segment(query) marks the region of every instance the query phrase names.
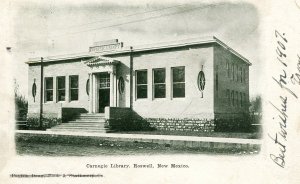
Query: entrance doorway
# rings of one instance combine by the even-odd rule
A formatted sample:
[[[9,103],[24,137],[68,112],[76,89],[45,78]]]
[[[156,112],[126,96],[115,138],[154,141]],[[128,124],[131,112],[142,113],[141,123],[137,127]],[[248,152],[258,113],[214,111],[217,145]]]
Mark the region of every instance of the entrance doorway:
[[[104,113],[104,109],[106,106],[110,106],[110,77],[109,73],[100,73],[99,76],[99,93],[98,91],[99,97],[98,95],[99,103],[99,113]]]

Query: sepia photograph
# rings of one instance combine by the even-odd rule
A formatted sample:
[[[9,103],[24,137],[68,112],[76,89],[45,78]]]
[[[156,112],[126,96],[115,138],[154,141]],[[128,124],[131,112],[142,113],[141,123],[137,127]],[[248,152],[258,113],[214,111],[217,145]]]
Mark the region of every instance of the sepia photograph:
[[[86,4],[82,6],[67,4],[57,7],[50,7],[46,4],[40,5],[33,3],[19,8],[17,12],[25,18],[15,24],[17,30],[24,30],[22,36],[16,35],[18,45],[10,50],[23,59],[19,61],[20,68],[15,80],[17,111],[16,151],[20,154],[55,155],[66,156],[70,155],[133,154],[205,153],[252,154],[259,153],[261,133],[261,98],[258,86],[261,73],[259,67],[263,65],[259,58],[258,42],[259,32],[259,19],[257,10],[253,5],[246,3],[219,3],[213,4],[199,3],[171,3],[167,4],[151,3],[144,5],[122,5],[107,2]],[[38,29],[36,23],[42,23]],[[84,145],[83,149],[77,148]]]
[[[297,25],[293,30],[279,17],[285,13],[273,13],[280,9],[280,3],[249,1],[127,1],[121,2],[104,0],[98,1],[51,1],[15,0],[2,3],[6,17],[3,44],[5,57],[10,63],[4,65],[2,76],[9,76],[2,86],[3,90],[7,86],[5,94],[9,94],[11,100],[3,101],[3,107],[10,115],[6,130],[1,130],[3,140],[8,139],[7,149],[3,144],[3,173],[4,183],[83,183],[116,183],[130,177],[129,183],[200,183],[274,183],[270,173],[267,177],[261,172],[273,167],[277,169],[298,168],[295,162],[288,161],[300,157],[298,153],[289,149],[298,139],[299,127],[291,128],[290,123],[296,126],[300,119],[297,114],[300,72],[300,55],[297,41],[299,34]],[[292,3],[285,7],[291,11],[290,15],[296,15],[300,7]],[[224,175],[224,182],[217,182],[221,179],[211,175]],[[298,183],[294,175],[287,183]],[[151,178],[155,180],[141,182],[142,178]],[[283,23],[276,27],[277,20]],[[115,173],[123,173],[115,178]],[[288,137],[295,134],[295,139]]]

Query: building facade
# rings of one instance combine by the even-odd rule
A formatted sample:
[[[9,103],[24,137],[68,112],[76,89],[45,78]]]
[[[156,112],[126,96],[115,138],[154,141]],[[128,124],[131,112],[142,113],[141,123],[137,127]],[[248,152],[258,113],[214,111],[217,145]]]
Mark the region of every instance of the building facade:
[[[117,39],[94,43],[87,53],[62,56],[55,56],[43,58],[34,58],[27,61],[29,68],[29,82],[28,117],[37,117],[41,113],[46,116],[62,118],[64,108],[79,109],[88,113],[107,113],[111,111],[124,112],[132,111],[141,117],[153,121],[160,120],[211,120],[217,118],[228,118],[241,116],[248,112],[249,96],[249,67],[251,63],[245,58],[215,37],[205,37],[207,38],[194,39],[137,47],[124,47]]]

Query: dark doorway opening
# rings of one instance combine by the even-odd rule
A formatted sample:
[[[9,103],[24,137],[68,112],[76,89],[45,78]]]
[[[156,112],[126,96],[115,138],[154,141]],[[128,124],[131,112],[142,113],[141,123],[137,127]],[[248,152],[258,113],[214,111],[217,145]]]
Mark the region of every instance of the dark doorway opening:
[[[105,107],[110,105],[110,89],[99,89],[99,113],[104,113],[104,109]]]
[[[104,113],[104,109],[105,107],[110,105],[110,77],[109,73],[100,73],[99,76],[99,113]]]

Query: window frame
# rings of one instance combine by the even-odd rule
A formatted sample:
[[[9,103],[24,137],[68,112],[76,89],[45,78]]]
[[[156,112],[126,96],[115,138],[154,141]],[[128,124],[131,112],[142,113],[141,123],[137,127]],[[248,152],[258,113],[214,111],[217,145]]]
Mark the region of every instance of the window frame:
[[[186,98],[186,92],[185,88],[186,89],[185,83],[186,79],[185,81],[186,77],[185,74],[186,74],[185,70],[185,66],[177,66],[175,67],[171,67],[171,75],[172,81],[171,79],[172,85],[171,83],[172,91],[172,98]],[[176,68],[183,68],[184,70],[184,82],[174,82],[174,69],[178,69]],[[180,96],[180,97],[178,96],[174,97],[174,84],[184,84],[184,96]]]
[[[218,76],[219,72],[218,69],[219,71],[218,66],[217,64],[216,68],[215,79],[216,90],[217,94],[218,97],[219,85],[219,74]]]
[[[240,107],[243,107],[243,96],[241,91],[240,94]]]
[[[230,96],[231,98],[230,94],[231,96],[230,91],[229,89],[226,89],[226,93],[227,101],[228,105],[231,106],[231,99]]]
[[[153,81],[152,79],[153,83],[153,92],[152,92],[153,94],[153,98],[156,99],[162,99],[166,98],[166,68],[153,68],[152,71]],[[156,71],[159,70],[163,70],[164,72],[164,83],[155,83],[155,69]],[[155,89],[156,85],[164,85],[164,97],[155,97]]]
[[[234,99],[234,92],[235,91],[231,90],[231,103],[233,107],[235,106]]]
[[[234,67],[234,63],[232,63],[232,68],[231,73],[232,77],[231,80],[234,81],[235,80],[234,71],[235,71]]]
[[[67,87],[66,82],[66,76],[57,76],[56,79],[56,101],[58,102],[62,102],[66,101],[66,85]],[[64,78],[64,88],[61,88],[60,90],[58,82],[59,78]],[[61,91],[64,90],[65,94],[64,100],[59,100],[59,91]]]
[[[227,77],[230,78],[230,66],[229,61],[226,61],[226,65],[227,73]]]
[[[135,70],[135,94],[136,100],[139,99],[147,99],[148,97],[148,70],[146,69],[141,69],[139,70]],[[138,84],[138,72],[146,72],[146,83],[140,84]],[[141,86],[146,86],[146,97],[138,97],[138,87]]]
[[[79,75],[69,75],[69,101],[79,101]],[[71,82],[72,84],[71,78],[73,77],[77,77],[77,84],[78,84],[77,88],[73,88],[72,87]],[[77,89],[77,99],[75,100],[72,99],[72,90],[76,90]]]
[[[239,101],[239,94],[236,90],[235,92],[235,101],[236,107],[239,107],[240,102]]]
[[[44,101],[45,103],[49,102],[53,102],[54,101],[53,96],[54,98],[54,82],[53,77],[45,77],[44,80]],[[47,89],[47,81],[48,79],[52,79],[52,87],[51,89]],[[52,91],[52,99],[50,100],[47,99],[47,93],[48,91]]]

